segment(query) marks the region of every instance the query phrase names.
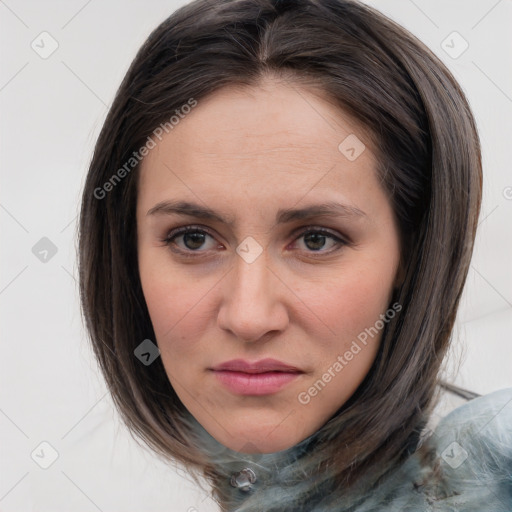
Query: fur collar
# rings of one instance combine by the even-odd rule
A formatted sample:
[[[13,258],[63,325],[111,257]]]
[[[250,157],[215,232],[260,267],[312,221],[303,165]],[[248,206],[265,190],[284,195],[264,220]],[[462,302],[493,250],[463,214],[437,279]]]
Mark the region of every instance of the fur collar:
[[[287,450],[269,454],[244,454],[226,448],[212,437],[193,417],[189,415],[190,427],[199,448],[211,462],[218,476],[217,487],[226,511],[236,512],[395,512],[399,510],[448,512],[461,511],[510,512],[512,491],[512,387],[473,400],[456,409],[441,420],[436,429],[406,460],[381,472],[379,478],[365,477],[348,491],[339,489],[326,471],[315,473],[311,463],[316,443],[320,441],[318,432]]]

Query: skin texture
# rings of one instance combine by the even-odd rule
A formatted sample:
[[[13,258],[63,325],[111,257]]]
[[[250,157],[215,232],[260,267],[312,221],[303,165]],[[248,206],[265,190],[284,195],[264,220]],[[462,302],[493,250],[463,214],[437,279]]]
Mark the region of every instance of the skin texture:
[[[400,260],[399,232],[390,202],[376,175],[376,160],[364,131],[349,116],[312,90],[266,78],[256,87],[241,89],[225,87],[200,102],[145,158],[140,169],[137,209],[139,270],[145,298],[166,372],[180,400],[209,433],[225,446],[238,451],[268,453],[288,449],[315,432],[348,400],[368,373],[376,355],[381,332],[368,339],[368,343],[338,372],[331,369],[364,330],[373,326],[389,308]],[[260,396],[240,396],[225,388],[208,368],[237,357],[253,362],[267,357],[278,359],[305,372],[276,393]],[[281,208],[299,208],[332,200],[363,211],[364,215],[326,216],[275,224],[276,211]],[[184,200],[204,205],[233,220],[232,226],[217,221],[177,215],[147,214],[157,203],[167,200]],[[358,158],[351,162],[337,147],[351,133],[367,145]],[[164,241],[172,229],[193,225],[211,231],[201,239],[179,236],[169,246]],[[261,246],[262,253],[250,264],[236,252],[250,236]],[[332,378],[306,404],[298,401],[330,368]],[[307,226],[326,229],[346,243],[340,243],[327,235],[323,239],[299,232]],[[174,251],[180,250],[193,256],[188,258]]]

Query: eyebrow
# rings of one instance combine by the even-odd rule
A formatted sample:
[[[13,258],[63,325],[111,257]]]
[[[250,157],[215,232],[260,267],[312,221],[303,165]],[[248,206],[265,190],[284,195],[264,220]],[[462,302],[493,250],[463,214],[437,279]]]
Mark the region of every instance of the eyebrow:
[[[365,213],[357,207],[343,204],[331,201],[326,203],[316,204],[300,208],[279,209],[276,215],[276,224],[281,224],[288,223],[295,220],[303,220],[318,217],[342,217],[357,218],[366,217]],[[157,215],[171,215],[173,214],[184,215],[206,220],[215,221],[231,226],[235,225],[232,217],[226,217],[205,206],[190,202],[184,201],[173,201],[167,200],[157,204],[148,211],[146,215],[152,216]]]

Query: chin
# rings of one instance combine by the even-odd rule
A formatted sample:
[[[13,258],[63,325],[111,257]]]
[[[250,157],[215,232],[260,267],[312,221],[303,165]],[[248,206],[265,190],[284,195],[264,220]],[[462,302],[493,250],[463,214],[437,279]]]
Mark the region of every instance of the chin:
[[[228,448],[241,453],[254,454],[262,454],[279,452],[290,448],[302,440],[301,438],[297,437],[295,442],[288,435],[281,438],[269,439],[264,433],[260,436],[256,435],[251,437],[245,435],[238,437],[232,437],[228,439],[216,439]]]
[[[264,427],[262,419],[252,421],[248,418],[237,426],[229,429],[229,433],[221,429],[215,429],[209,433],[218,441],[228,448],[241,453],[256,454],[273,453],[289,449],[299,443],[311,434],[298,427],[302,424],[291,414],[287,420],[279,422],[275,422],[271,427]]]

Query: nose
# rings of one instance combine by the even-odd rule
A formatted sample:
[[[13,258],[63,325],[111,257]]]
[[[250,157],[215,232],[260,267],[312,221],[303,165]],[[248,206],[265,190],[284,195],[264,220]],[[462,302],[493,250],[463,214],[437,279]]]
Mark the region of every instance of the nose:
[[[255,261],[249,263],[237,255],[234,262],[234,267],[227,275],[222,284],[222,301],[218,315],[218,323],[221,329],[230,331],[236,338],[245,342],[255,342],[284,331],[289,323],[289,319],[284,299],[285,287],[268,265],[267,254],[265,250]]]

